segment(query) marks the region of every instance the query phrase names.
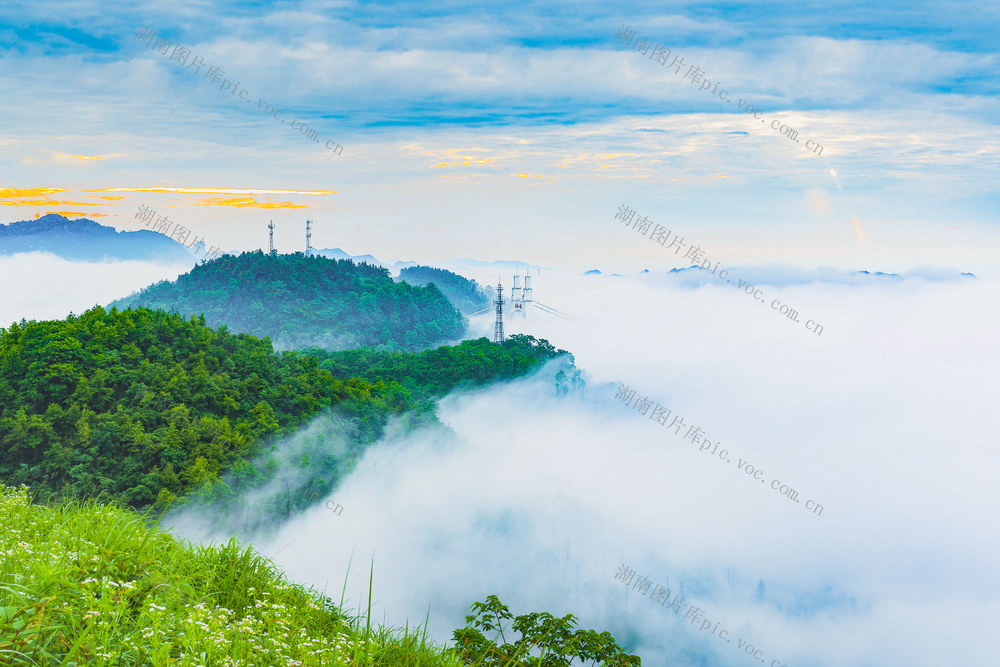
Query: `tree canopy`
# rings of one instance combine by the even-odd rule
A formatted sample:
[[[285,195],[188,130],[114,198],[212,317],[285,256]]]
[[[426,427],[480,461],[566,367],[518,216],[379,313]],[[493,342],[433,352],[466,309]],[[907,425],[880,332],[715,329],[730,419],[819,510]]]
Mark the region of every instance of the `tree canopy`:
[[[117,307],[140,306],[174,311],[186,316],[203,314],[209,327],[225,325],[232,331],[270,338],[277,349],[298,349],[315,346],[330,350],[366,346],[390,351],[423,349],[461,338],[467,326],[462,316],[435,285],[417,286],[404,282],[395,283],[384,267],[299,253],[278,255],[257,251],[205,261],[173,282],[162,281],[110,304]]]
[[[274,459],[275,443],[324,410],[349,423],[343,452],[320,446],[290,463],[299,469],[294,487],[285,488],[282,498],[274,498],[269,510],[274,516],[304,507],[325,496],[367,445],[379,438],[390,415],[408,413],[415,419],[433,419],[434,399],[460,385],[476,385],[524,374],[560,353],[545,341],[516,335],[499,347],[482,338],[415,354],[372,350],[273,352],[270,340],[208,327],[203,316],[184,319],[179,314],[141,308],[122,311],[97,307],[62,321],[20,322],[0,331],[0,478],[9,484],[26,483],[41,495],[91,496],[101,492],[138,508],[192,494],[200,504],[226,509],[245,492],[267,485],[287,462]]]
[[[462,314],[469,314],[487,307],[492,303],[492,291],[481,286],[477,281],[468,279],[456,273],[440,268],[418,265],[403,268],[400,272],[399,279],[411,284],[423,286],[434,283]]]

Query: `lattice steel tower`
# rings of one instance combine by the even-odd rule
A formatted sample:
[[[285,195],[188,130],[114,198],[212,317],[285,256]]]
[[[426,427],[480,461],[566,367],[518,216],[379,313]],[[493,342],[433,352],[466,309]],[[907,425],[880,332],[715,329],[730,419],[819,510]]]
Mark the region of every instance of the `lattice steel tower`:
[[[274,254],[275,250],[274,246],[273,237],[274,227],[273,220],[271,220],[268,225],[269,231],[269,254]]]
[[[496,310],[496,318],[494,342],[501,345],[504,341],[503,320],[502,314],[504,301],[501,283],[498,281],[496,292],[496,298],[494,302]]]
[[[312,249],[311,242],[311,227],[312,221],[307,219],[306,224],[306,245],[305,252],[306,256],[309,256]]]

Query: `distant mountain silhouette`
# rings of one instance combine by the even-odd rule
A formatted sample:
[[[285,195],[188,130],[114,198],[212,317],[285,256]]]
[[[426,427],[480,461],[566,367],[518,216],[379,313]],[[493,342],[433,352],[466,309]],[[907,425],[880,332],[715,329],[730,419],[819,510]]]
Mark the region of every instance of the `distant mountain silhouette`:
[[[315,249],[310,250],[312,255],[323,256],[332,259],[347,259],[352,261],[357,264],[364,263],[388,268],[389,265],[380,261],[370,254],[354,256],[339,248],[331,248]]]
[[[144,229],[133,231],[120,231],[84,218],[72,220],[58,214],[48,214],[38,219],[16,222],[0,226],[0,256],[37,251],[51,253],[70,260],[95,261],[126,260],[151,260],[168,263],[187,262],[194,263],[196,257],[181,244],[160,233]]]
[[[900,274],[892,273],[886,273],[881,271],[871,272],[864,270],[860,270],[853,273],[868,276],[872,276],[882,278],[890,278],[902,280],[904,278]]]

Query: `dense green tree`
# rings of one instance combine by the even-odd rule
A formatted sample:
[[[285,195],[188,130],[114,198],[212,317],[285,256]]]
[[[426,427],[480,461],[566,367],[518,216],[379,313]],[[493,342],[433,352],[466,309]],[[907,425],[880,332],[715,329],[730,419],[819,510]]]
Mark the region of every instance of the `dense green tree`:
[[[609,632],[598,633],[593,630],[573,630],[577,618],[571,614],[558,618],[546,612],[525,614],[515,618],[508,608],[493,594],[483,602],[474,602],[471,607],[475,614],[466,616],[466,627],[454,631],[453,636],[458,654],[463,663],[481,666],[512,667],[567,667],[577,660],[583,665],[588,661],[608,667],[641,667],[641,659],[620,647]],[[495,633],[494,639],[490,639],[483,633]],[[503,627],[506,621],[512,621],[508,627]],[[514,638],[514,631],[521,636]],[[507,631],[512,635],[508,640]]]
[[[390,415],[405,415],[411,426],[434,418],[434,400],[453,389],[521,375],[561,352],[529,336],[513,336],[500,347],[482,339],[412,354],[379,350],[273,352],[270,340],[207,327],[205,318],[142,308],[110,311],[98,307],[63,321],[19,322],[0,332],[0,481],[30,484],[41,499],[54,494],[89,496],[103,493],[137,507],[174,502],[193,503],[217,515],[245,506],[244,494],[274,483],[280,472],[291,480],[283,498],[266,499],[272,517],[305,507],[323,496],[354,466],[363,448],[380,437]],[[277,443],[323,412],[345,421],[345,451],[331,452],[322,437],[303,445],[295,458],[276,458]],[[254,524],[268,521],[267,511]]]
[[[418,265],[403,268],[400,272],[399,279],[413,285],[423,286],[433,284],[441,291],[458,310],[464,314],[469,314],[487,307],[492,303],[492,291],[481,286],[475,280],[471,280],[453,272],[443,269]]]
[[[558,350],[546,341],[529,335],[515,334],[505,340],[502,346],[497,346],[486,338],[465,341],[455,346],[444,346],[414,354],[386,352],[366,348],[333,352],[311,349],[304,353],[321,360],[320,367],[330,371],[334,378],[362,377],[371,382],[388,381],[398,383],[405,387],[417,398],[440,396],[462,385],[476,385],[500,378],[517,377],[535,367],[540,360],[563,356],[567,365],[572,366],[573,356],[562,350]]]
[[[272,255],[257,251],[234,256],[227,255],[200,264],[173,282],[163,281],[110,304],[117,307],[140,306],[178,312],[183,315],[204,314],[204,322],[213,327],[227,325],[232,331],[270,338],[278,349],[296,349],[313,346],[334,350],[362,346],[380,346],[387,350],[418,350],[461,337],[466,325],[462,316],[435,285],[421,286],[391,280],[387,268],[302,254]],[[53,340],[52,360],[72,360],[73,348]],[[54,370],[56,383],[69,381]]]

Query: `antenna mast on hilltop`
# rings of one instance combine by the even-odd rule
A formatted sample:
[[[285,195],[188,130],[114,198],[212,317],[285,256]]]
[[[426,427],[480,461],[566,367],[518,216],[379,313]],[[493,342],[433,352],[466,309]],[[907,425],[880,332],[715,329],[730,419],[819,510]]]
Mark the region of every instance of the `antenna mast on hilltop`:
[[[310,254],[312,249],[311,242],[311,227],[312,221],[307,219],[306,224],[306,244],[305,253],[308,257]]]
[[[504,300],[501,283],[498,281],[496,292],[496,298],[494,302],[496,313],[495,335],[494,342],[501,345],[504,341],[504,338],[502,312]]]
[[[269,254],[274,254],[275,250],[274,246],[273,237],[274,227],[273,220],[271,220],[268,225],[269,231]]]

